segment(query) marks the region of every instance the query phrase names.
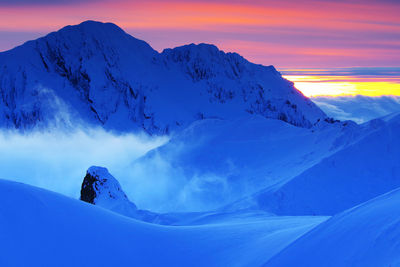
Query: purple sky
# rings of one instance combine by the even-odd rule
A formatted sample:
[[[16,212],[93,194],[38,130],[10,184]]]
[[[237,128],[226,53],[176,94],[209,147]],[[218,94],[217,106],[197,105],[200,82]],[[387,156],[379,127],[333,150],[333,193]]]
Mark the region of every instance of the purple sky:
[[[172,1],[102,0],[0,0],[0,51],[8,50],[28,40],[36,38],[67,25],[76,24],[89,19],[107,22],[113,22],[135,37],[145,40],[154,48],[159,51],[163,49],[190,43],[213,43],[223,50],[237,52],[253,62],[268,65],[274,65],[279,69],[297,69],[318,68],[329,69],[362,67],[380,77],[390,77],[382,74],[382,67],[400,67],[400,1],[394,0],[338,0],[285,0],[241,1],[237,0],[193,1],[176,0]]]

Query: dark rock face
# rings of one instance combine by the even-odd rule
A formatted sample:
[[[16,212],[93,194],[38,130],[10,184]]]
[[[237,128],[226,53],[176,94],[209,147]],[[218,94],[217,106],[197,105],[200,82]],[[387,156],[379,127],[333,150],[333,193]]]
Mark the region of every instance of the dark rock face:
[[[172,216],[164,215],[145,210],[139,210],[134,203],[130,201],[122,189],[118,181],[110,174],[106,168],[97,166],[92,166],[87,171],[81,187],[81,191],[80,200],[109,210],[125,216],[148,222],[160,224],[170,224],[174,223],[178,220]]]
[[[96,197],[95,184],[98,180],[90,174],[88,172],[84,178],[81,188],[81,191],[80,200],[93,204],[95,204],[94,201]]]
[[[130,202],[128,198],[122,189],[118,181],[109,173],[107,169],[102,167],[92,166],[87,171],[82,184],[81,189],[81,194],[80,198],[81,200],[89,203],[98,205],[103,206],[117,205],[119,203],[128,202],[134,206],[134,204]]]

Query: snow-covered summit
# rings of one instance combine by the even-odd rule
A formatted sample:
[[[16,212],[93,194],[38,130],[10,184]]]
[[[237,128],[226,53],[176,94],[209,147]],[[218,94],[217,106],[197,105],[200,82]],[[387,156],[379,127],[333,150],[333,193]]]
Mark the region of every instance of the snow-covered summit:
[[[204,44],[183,46],[158,53],[145,42],[132,37],[114,24],[89,21],[77,25],[65,27],[58,31],[0,54],[0,125],[4,127],[16,128],[25,130],[37,127],[89,125],[94,125],[118,131],[138,131],[143,130],[151,134],[161,134],[180,129],[199,119],[206,118],[219,118],[230,119],[249,114],[259,114],[265,117],[283,120],[296,126],[310,127],[326,116],[316,105],[294,88],[293,84],[285,79],[271,66],[257,65],[249,62],[236,53],[226,53],[211,45]]]
[[[166,65],[172,68],[177,68],[190,78],[193,82],[201,84],[209,95],[209,101],[217,103],[222,103],[233,102],[238,96],[241,100],[250,104],[245,109],[247,113],[264,115],[264,117],[278,119],[288,122],[294,125],[308,128],[319,121],[327,117],[316,105],[294,88],[293,83],[283,78],[279,72],[272,66],[265,66],[252,63],[248,61],[237,53],[226,53],[220,50],[214,45],[201,43],[197,45],[193,44],[183,46],[172,49],[165,49],[161,55]]]
[[[172,49],[165,49],[162,54],[167,64],[178,64],[183,71],[189,75],[194,81],[207,80],[220,76],[231,79],[237,79],[241,77],[245,71],[251,72],[249,62],[239,55],[235,53],[225,53],[217,48],[215,45],[202,43],[197,45],[193,44],[183,46]],[[264,68],[273,68],[272,66]],[[280,74],[275,71],[278,76]]]

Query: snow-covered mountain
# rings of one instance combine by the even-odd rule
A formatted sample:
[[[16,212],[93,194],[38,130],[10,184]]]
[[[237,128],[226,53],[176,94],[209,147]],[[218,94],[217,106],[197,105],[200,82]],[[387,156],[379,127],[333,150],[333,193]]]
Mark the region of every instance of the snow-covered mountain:
[[[193,44],[157,52],[146,43],[127,34],[114,24],[88,21],[76,26],[67,26],[59,31],[0,54],[0,127],[25,131],[61,127],[63,133],[67,128],[100,126],[116,135],[127,132],[144,131],[150,134],[173,134],[163,144],[131,163],[122,164],[117,176],[121,184],[105,168],[93,166],[88,169],[82,183],[80,201],[24,184],[0,180],[0,266],[261,266],[396,266],[400,264],[399,222],[400,182],[400,114],[395,114],[359,125],[351,121],[342,122],[329,118],[314,104],[299,92],[272,67],[252,64],[236,53],[224,53],[213,45]],[[37,148],[27,154],[39,155]],[[57,169],[67,166],[63,160]],[[72,162],[79,159],[65,157]],[[21,134],[21,140],[30,135]],[[24,166],[19,162],[14,166]]]
[[[68,26],[58,31],[5,52],[0,53],[0,126],[25,130],[36,127],[90,125],[95,125],[118,131],[144,130],[150,133],[163,134],[188,125],[195,120],[206,118],[234,118],[247,114],[258,114],[268,118],[276,118],[298,126],[309,128],[318,121],[326,119],[326,115],[313,103],[294,88],[293,84],[285,79],[271,66],[257,65],[249,62],[236,53],[225,53],[212,45],[203,44],[197,45],[193,44],[173,49],[167,49],[161,53],[154,50],[146,43],[127,34],[114,24],[87,21],[75,26]]]

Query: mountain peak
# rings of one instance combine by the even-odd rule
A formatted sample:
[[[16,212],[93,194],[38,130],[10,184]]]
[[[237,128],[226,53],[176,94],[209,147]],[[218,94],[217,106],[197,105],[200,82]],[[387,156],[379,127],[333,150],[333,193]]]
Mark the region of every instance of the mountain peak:
[[[114,36],[121,35],[127,35],[124,30],[115,24],[110,22],[102,22],[90,20],[88,20],[76,25],[71,25],[64,27],[57,32],[75,31],[77,30],[82,32],[89,33],[96,35],[103,35],[105,34]]]
[[[141,49],[143,53],[149,52],[143,50],[151,50],[151,54],[156,52],[147,43],[128,34],[125,31],[115,24],[110,22],[101,22],[89,20],[76,25],[71,25],[64,27],[58,31],[51,33],[44,37],[47,41],[54,38],[63,44],[68,44],[80,42],[80,45],[84,46],[94,42],[97,47],[106,47],[111,46],[117,49],[124,49],[124,48],[133,50],[132,52],[137,49]]]
[[[184,51],[200,53],[215,54],[222,52],[223,51],[220,51],[218,47],[212,44],[204,43],[194,44],[196,43],[193,43],[189,44],[181,46],[174,48],[168,48],[163,50],[163,53],[168,53],[171,51]]]
[[[0,92],[3,97],[0,101],[0,125],[22,129],[30,129],[38,126],[43,128],[52,124],[54,120],[62,125],[85,124],[100,126],[110,130],[125,131],[145,131],[151,134],[165,134],[186,127],[196,120],[203,118],[215,118],[232,119],[248,114],[257,114],[269,118],[279,119],[300,127],[310,127],[326,116],[318,107],[300,93],[271,66],[264,66],[251,63],[236,53],[227,53],[210,44],[193,44],[165,50],[160,54],[143,41],[133,37],[114,24],[91,21],[85,21],[78,25],[65,27],[58,31],[4,53],[0,53],[0,85]]]

